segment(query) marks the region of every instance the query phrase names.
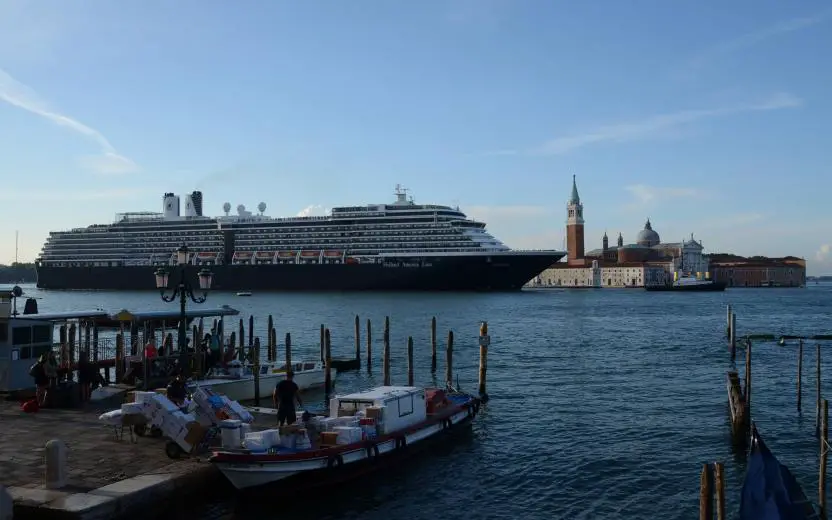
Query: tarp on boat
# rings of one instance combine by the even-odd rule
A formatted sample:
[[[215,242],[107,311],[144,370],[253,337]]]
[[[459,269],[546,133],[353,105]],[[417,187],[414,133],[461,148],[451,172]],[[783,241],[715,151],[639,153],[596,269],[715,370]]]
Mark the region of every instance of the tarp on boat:
[[[819,518],[790,470],[779,462],[760,437],[756,427],[752,425],[751,444],[746,475],[742,490],[739,519],[744,520],[807,520]]]

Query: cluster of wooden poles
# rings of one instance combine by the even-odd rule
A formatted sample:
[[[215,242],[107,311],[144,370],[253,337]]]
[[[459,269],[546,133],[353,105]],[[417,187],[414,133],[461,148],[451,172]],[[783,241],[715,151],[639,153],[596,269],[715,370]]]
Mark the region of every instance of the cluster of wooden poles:
[[[741,337],[746,349],[744,389],[736,369],[727,371],[727,385],[729,408],[731,416],[731,432],[734,445],[743,449],[747,448],[751,429],[751,383],[752,337],[776,339],[774,334]],[[818,504],[821,511],[821,518],[827,519],[826,488],[827,459],[829,450],[828,429],[828,401],[821,396],[821,346],[819,342],[816,346],[816,397],[815,434],[819,439],[819,461]],[[715,511],[717,520],[725,519],[724,469],[721,461],[711,464],[705,464],[702,469],[700,488],[700,520],[712,520]],[[824,340],[827,336],[788,336],[798,340],[798,353],[796,387],[798,412],[802,411],[802,382],[804,339]],[[736,314],[729,303],[727,307],[727,329],[728,344],[732,362],[736,360],[737,341]],[[781,345],[785,344],[781,336]],[[717,505],[714,512],[714,500]]]

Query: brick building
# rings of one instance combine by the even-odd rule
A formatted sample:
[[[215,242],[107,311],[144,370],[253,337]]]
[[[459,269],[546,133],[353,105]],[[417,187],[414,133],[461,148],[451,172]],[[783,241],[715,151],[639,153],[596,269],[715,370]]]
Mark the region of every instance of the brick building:
[[[757,256],[747,258],[729,254],[711,254],[710,258],[714,279],[726,283],[728,287],[798,287],[805,286],[806,280],[806,261],[800,258],[789,256],[781,258],[772,258]]]

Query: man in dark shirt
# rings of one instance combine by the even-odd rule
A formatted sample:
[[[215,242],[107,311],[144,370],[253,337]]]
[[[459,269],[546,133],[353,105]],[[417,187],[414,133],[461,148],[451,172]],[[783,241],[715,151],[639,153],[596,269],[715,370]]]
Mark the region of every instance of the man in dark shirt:
[[[293,373],[290,369],[286,374],[286,378],[277,384],[273,393],[273,399],[274,405],[277,410],[278,423],[280,427],[285,423],[289,425],[293,424],[297,419],[294,405],[296,400],[298,406],[303,406],[299,394],[299,388],[293,380]]]

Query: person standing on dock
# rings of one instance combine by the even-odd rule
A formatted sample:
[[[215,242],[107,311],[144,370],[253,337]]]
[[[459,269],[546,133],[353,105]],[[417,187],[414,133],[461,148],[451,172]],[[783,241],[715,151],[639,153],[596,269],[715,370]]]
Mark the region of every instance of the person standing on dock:
[[[283,424],[290,425],[297,421],[295,403],[296,401],[299,407],[303,405],[299,395],[299,387],[293,380],[293,372],[287,369],[286,378],[277,384],[273,393],[273,401],[274,405],[277,410],[278,425],[283,427]]]
[[[39,358],[37,362],[30,367],[29,375],[33,377],[36,387],[36,398],[39,407],[46,407],[47,391],[50,382],[46,372],[47,355],[43,354]]]
[[[89,360],[88,352],[82,351],[80,354],[78,364],[78,376],[81,392],[81,402],[84,403],[89,402],[91,397],[91,389],[93,381],[96,379],[97,369]]]

